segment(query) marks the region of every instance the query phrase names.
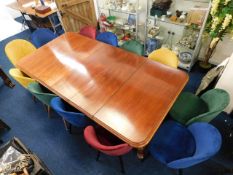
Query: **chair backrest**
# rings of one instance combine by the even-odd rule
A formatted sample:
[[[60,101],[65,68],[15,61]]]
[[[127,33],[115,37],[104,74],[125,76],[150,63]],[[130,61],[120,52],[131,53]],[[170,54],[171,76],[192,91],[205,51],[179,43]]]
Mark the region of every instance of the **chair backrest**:
[[[102,143],[101,143],[96,134],[95,130],[93,126],[89,126],[85,128],[84,133],[84,137],[88,144],[94,148],[108,155],[113,156],[118,156],[123,155],[129,152],[132,148],[128,144],[124,143],[116,145],[110,145],[112,144],[105,145]]]
[[[56,95],[51,93],[47,93],[43,91],[43,90],[39,84],[39,83],[34,82],[30,84],[29,83],[28,89],[34,96],[44,104],[45,104],[49,106],[50,106],[50,103],[53,98],[57,96]]]
[[[219,89],[212,89],[203,94],[200,98],[207,104],[209,110],[208,111],[208,112],[201,114],[196,117],[195,117],[188,121],[188,125],[195,122],[209,122],[211,121],[227,107],[230,101],[230,99],[229,95],[225,90]]]
[[[35,82],[35,80],[30,78],[31,77],[27,77],[24,75],[23,74],[19,69],[15,68],[11,68],[9,71],[9,73],[17,82],[23,86],[23,87],[28,88],[29,84]]]
[[[149,54],[148,58],[151,60],[156,61],[168,66],[175,68],[179,67],[178,66],[179,61],[178,58],[174,52],[166,48],[162,48],[158,49],[154,51],[150,54]]]
[[[88,37],[92,39],[96,39],[97,33],[97,31],[95,27],[90,26],[86,26],[82,28],[81,29],[79,33],[84,36]]]
[[[14,66],[16,65],[17,61],[26,56],[34,52],[36,49],[31,43],[25,40],[21,39],[16,39],[14,40],[9,42],[5,47],[5,52],[7,56],[11,62]]]
[[[31,38],[33,44],[38,48],[46,44],[57,37],[58,35],[53,33],[52,31],[46,28],[40,28],[36,30],[32,33]]]
[[[120,47],[130,52],[132,52],[138,55],[143,56],[144,56],[144,47],[139,41],[133,40],[129,40],[131,41],[127,41]]]
[[[102,32],[104,33],[99,33],[101,34],[97,35],[96,40],[100,41],[113,46],[117,47],[118,45],[118,41],[117,37],[114,33],[108,32]]]
[[[66,106],[69,104],[65,104],[60,97],[54,97],[51,102],[51,107],[62,117],[67,121],[73,125],[79,127],[84,127],[89,126],[87,125],[91,123],[90,122],[86,116],[79,111],[77,110],[74,111],[73,108],[71,111],[71,107]]]
[[[191,132],[183,125],[173,120],[167,120],[162,124],[156,132],[148,147],[151,154],[155,159],[157,159],[163,163],[166,164],[170,162],[181,158],[182,157],[187,157],[192,156],[195,152],[195,140]]]
[[[195,123],[190,125],[188,128],[194,137],[196,145],[196,150],[193,156],[184,158],[170,162],[168,165],[168,167],[177,169],[181,169],[189,167],[195,165],[204,161],[207,160],[213,156],[220,150],[222,142],[222,138],[217,128],[208,123],[202,122],[197,122]]]

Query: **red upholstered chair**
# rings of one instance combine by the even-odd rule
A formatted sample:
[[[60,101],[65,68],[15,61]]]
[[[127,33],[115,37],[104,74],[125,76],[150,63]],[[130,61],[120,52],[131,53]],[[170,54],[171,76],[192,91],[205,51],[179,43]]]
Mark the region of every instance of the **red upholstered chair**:
[[[113,156],[118,156],[120,161],[121,168],[121,172],[124,173],[124,168],[123,161],[121,156],[131,151],[132,147],[118,139],[105,130],[101,128],[95,130],[93,126],[89,126],[85,128],[84,133],[84,137],[88,144],[97,150],[98,150],[97,158],[95,159],[98,161],[101,152],[108,155]]]
[[[90,26],[86,26],[84,27],[80,30],[80,34],[90,38],[92,39],[96,39],[97,33],[97,31],[95,27]]]

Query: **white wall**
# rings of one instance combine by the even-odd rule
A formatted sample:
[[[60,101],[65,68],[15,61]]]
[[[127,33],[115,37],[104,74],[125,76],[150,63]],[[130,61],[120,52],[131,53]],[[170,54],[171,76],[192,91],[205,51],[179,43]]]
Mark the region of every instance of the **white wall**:
[[[233,37],[229,34],[222,39],[224,40],[219,42],[215,51],[211,59],[210,58],[210,63],[215,64],[213,65],[217,65],[219,64],[224,60],[229,57],[230,57],[233,52],[233,39],[230,37]],[[203,60],[206,52],[207,48],[209,42],[206,40],[203,41],[203,46],[200,52],[199,57],[200,60]]]
[[[11,8],[6,7],[7,4],[14,1],[15,0],[3,0],[5,1],[0,1],[0,25],[1,23],[0,32],[0,41],[5,39],[22,31],[22,24],[19,23],[14,20],[14,18],[20,16],[20,13],[14,10],[9,9]]]

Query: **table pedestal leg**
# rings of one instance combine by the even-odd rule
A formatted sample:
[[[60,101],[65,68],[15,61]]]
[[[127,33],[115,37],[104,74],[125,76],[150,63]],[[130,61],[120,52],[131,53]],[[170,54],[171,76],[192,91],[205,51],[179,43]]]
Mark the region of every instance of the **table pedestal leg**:
[[[143,160],[145,158],[145,154],[144,149],[146,148],[142,147],[144,148],[138,148],[137,151],[137,155],[138,159]]]

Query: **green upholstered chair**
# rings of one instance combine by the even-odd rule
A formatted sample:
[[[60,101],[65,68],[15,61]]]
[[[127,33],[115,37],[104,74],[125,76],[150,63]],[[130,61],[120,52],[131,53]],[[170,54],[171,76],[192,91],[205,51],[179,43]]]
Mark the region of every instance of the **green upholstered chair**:
[[[135,40],[128,40],[130,41],[126,41],[121,47],[121,48],[130,52],[132,52],[141,56],[144,56],[144,46],[139,42]]]
[[[50,104],[51,100],[55,97],[57,97],[56,95],[51,93],[52,92],[45,92],[45,90],[43,90],[39,83],[35,82],[34,82],[30,84],[29,83],[28,89],[35,97],[45,105],[48,113],[49,118],[50,116],[50,109],[51,111]]]
[[[209,122],[212,120],[220,113],[226,108],[230,101],[229,94],[225,91],[221,89],[212,89],[203,94],[201,97],[199,97],[191,93],[187,92],[183,92],[178,98],[169,113],[170,116],[175,120],[183,124],[187,125],[191,124],[195,122]]]

